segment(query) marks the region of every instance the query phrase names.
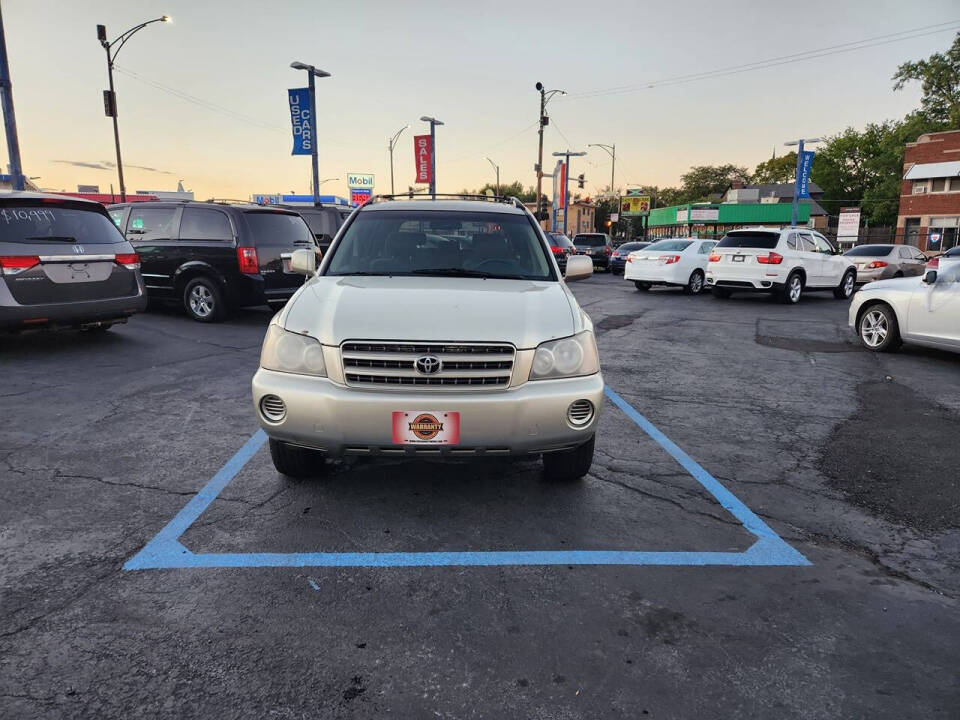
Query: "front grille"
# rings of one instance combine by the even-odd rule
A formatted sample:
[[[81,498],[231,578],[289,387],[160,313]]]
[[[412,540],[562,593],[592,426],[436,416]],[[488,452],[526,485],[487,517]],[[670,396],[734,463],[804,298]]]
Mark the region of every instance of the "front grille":
[[[507,387],[510,383],[516,349],[511,345],[500,343],[448,343],[356,341],[347,341],[340,348],[346,383],[351,386],[397,388],[415,387],[428,389],[459,388],[482,390]],[[439,369],[431,374],[417,370],[417,359],[429,356],[440,361]]]

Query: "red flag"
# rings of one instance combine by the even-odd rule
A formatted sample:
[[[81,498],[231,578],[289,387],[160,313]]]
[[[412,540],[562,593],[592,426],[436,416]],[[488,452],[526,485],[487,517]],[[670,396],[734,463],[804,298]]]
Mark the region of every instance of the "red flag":
[[[432,140],[430,135],[418,135],[414,137],[415,156],[416,182],[419,183],[429,184],[432,180],[432,167],[431,160]]]

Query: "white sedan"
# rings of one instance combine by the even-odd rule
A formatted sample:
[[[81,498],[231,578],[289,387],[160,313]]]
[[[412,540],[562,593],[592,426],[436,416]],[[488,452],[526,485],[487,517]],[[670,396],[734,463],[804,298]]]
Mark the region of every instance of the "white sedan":
[[[960,353],[960,263],[956,263],[944,270],[930,270],[922,277],[896,278],[869,283],[854,295],[849,312],[849,325],[857,333],[865,347],[871,350],[881,352],[894,350],[904,341]]]
[[[685,293],[697,294],[704,288],[705,274],[711,251],[716,244],[714,240],[703,240],[696,238],[681,238],[660,240],[643,249],[630,253],[627,258],[624,271],[624,278],[635,283],[636,290],[647,291],[654,285],[669,285],[683,287]]]

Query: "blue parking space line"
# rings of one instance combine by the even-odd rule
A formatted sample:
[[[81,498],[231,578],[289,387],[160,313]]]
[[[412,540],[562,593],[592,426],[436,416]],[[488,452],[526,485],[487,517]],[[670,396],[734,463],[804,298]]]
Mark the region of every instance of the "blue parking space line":
[[[184,546],[179,539],[268,440],[261,429],[254,433],[197,494],[146,546],[123,566],[125,570],[211,568],[294,567],[439,567],[464,566],[590,565],[711,566],[798,566],[811,564],[804,556],[788,544],[742,502],[610,387],[605,386],[607,398],[667,452],[758,540],[743,552],[687,551],[621,551],[595,550],[394,552],[340,553],[313,552],[299,553],[194,553]]]

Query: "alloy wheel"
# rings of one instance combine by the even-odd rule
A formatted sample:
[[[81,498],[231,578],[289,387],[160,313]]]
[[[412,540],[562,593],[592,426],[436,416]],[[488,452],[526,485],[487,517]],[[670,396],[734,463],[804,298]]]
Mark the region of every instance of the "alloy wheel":
[[[792,303],[798,302],[800,298],[802,290],[802,284],[798,276],[794,276],[790,281],[789,290],[789,298]]]
[[[860,332],[862,339],[869,347],[874,348],[882,344],[886,338],[888,333],[888,325],[886,316],[879,310],[872,310],[865,314],[861,321]]]
[[[201,284],[197,284],[191,291],[189,297],[189,303],[192,311],[199,317],[204,318],[208,317],[212,314],[214,307],[214,298],[209,288]]]
[[[844,280],[843,288],[844,296],[848,298],[852,295],[854,289],[855,283],[855,279],[853,274],[847,274]]]

